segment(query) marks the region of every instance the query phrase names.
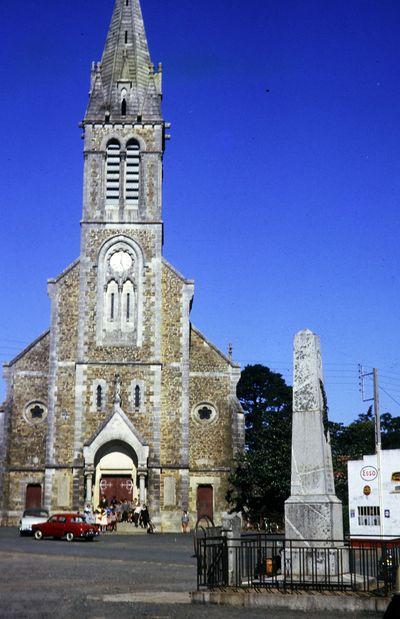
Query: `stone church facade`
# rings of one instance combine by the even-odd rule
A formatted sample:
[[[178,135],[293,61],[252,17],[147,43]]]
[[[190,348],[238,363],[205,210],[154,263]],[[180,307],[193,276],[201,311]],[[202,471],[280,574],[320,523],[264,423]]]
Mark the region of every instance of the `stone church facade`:
[[[13,524],[26,506],[42,504],[52,511],[81,509],[87,500],[96,507],[102,495],[136,498],[147,502],[153,519],[164,531],[179,529],[181,510],[187,507],[192,515],[207,513],[218,521],[225,505],[228,476],[235,456],[244,446],[243,414],[235,394],[241,369],[203,336],[189,321],[195,286],[163,258],[162,185],[164,147],[168,128],[161,114],[161,65],[156,73],[151,63],[139,0],[116,0],[101,62],[92,64],[90,98],[82,126],[84,137],[84,191],[80,257],[47,285],[51,304],[50,328],[3,368],[8,389],[5,402],[0,410],[0,459],[1,523]]]

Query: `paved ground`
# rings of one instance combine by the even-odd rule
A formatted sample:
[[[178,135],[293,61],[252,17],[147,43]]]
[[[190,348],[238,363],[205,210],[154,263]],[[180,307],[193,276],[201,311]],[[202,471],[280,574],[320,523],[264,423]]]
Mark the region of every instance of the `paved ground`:
[[[91,619],[111,618],[190,619],[250,618],[293,619],[293,613],[269,613],[265,610],[248,610],[209,606],[190,606],[188,592],[196,588],[196,569],[191,536],[172,535],[118,536],[107,534],[94,543],[47,540],[37,541],[28,537],[20,538],[16,529],[0,528],[0,617],[26,618]],[[338,619],[338,615],[323,613],[323,619]],[[307,617],[300,613],[294,617]],[[367,615],[373,618],[379,615]]]

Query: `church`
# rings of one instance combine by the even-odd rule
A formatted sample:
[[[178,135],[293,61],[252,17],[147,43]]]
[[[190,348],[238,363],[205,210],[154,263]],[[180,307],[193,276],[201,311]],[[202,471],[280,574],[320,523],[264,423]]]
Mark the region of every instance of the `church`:
[[[169,127],[162,117],[162,69],[155,70],[151,61],[139,0],[116,0],[101,62],[92,64],[89,104],[81,126],[84,138],[84,182],[80,256],[54,279],[47,280],[51,305],[50,328],[3,368],[7,386],[6,399],[0,409],[0,513],[2,525],[17,523],[24,508],[42,505],[52,512],[82,509],[88,501],[96,508],[102,498],[146,501],[153,521],[163,531],[178,531],[183,508],[189,510],[192,522],[199,516],[208,515],[218,524],[222,511],[227,509],[225,497],[235,457],[244,446],[244,417],[235,393],[241,370],[189,321],[195,285],[163,258],[162,184],[164,151]]]

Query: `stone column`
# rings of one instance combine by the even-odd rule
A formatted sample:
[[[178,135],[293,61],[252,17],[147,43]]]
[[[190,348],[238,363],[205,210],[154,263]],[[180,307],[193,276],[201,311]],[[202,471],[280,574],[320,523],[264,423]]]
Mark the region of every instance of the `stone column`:
[[[89,470],[85,470],[86,486],[86,490],[85,503],[89,503],[92,504],[92,489],[93,475],[93,471]]]
[[[139,473],[139,499],[141,504],[145,503],[146,501],[146,490],[145,483],[146,475],[143,473]]]
[[[235,514],[222,513],[222,528],[221,532],[222,536],[226,538],[226,545],[224,550],[227,554],[225,561],[228,570],[227,579],[227,585],[235,587],[240,586],[239,580],[240,574],[238,570],[241,544],[241,536],[242,522],[241,515],[234,513]]]

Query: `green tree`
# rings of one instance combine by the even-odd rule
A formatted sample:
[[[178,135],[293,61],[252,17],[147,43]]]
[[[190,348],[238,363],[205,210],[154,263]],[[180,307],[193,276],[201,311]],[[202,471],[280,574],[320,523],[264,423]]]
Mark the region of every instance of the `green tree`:
[[[382,445],[383,449],[400,449],[400,416],[394,417],[389,413],[384,413],[381,418]]]
[[[290,493],[291,447],[292,388],[287,385],[281,375],[262,365],[249,365],[243,371],[238,385],[237,394],[245,412],[246,440],[246,449],[244,454],[238,458],[236,469],[230,477],[230,488],[227,497],[233,509],[248,512],[252,521],[259,521],[265,518],[276,520],[282,519],[284,502]]]
[[[259,365],[248,365],[243,371],[237,389],[237,394],[245,412],[246,444],[245,452],[237,460],[237,467],[230,477],[230,488],[226,496],[232,509],[247,513],[252,521],[257,522],[265,518],[282,522],[285,501],[290,494],[292,403],[292,388],[286,384],[281,374],[271,371],[267,366]],[[347,425],[334,422],[328,424],[331,443],[336,493],[343,503],[345,511],[348,503],[347,460],[361,459],[365,455],[375,453],[375,421],[371,406],[365,413],[361,413],[354,421]],[[382,449],[400,448],[400,417],[393,417],[389,412],[381,415]]]

